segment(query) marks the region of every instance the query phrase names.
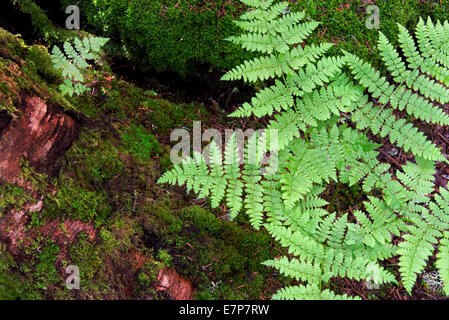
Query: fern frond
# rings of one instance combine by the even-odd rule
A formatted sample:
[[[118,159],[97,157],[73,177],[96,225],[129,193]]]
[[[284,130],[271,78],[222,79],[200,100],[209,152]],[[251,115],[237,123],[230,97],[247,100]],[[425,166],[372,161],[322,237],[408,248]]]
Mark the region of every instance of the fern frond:
[[[449,70],[443,67],[437,62],[433,59],[430,58],[436,50],[432,50],[432,53],[426,52],[427,57],[423,58],[420,53],[416,47],[415,41],[406,28],[399,24],[398,23],[399,31],[398,38],[400,45],[407,60],[411,69],[416,69],[420,68],[421,71],[430,76],[435,78],[439,81],[449,85]]]
[[[74,41],[75,47],[69,42],[65,42],[63,46],[65,54],[56,46],[52,48],[52,55],[51,55],[53,64],[56,69],[62,69],[62,74],[65,80],[60,86],[60,89],[63,95],[67,94],[71,96],[75,94],[80,95],[90,90],[84,85],[84,77],[82,72],[91,66],[85,60],[94,60],[98,58],[102,47],[108,40],[107,38],[93,37],[87,38],[86,36],[82,41],[76,37]]]
[[[441,233],[422,221],[415,221],[415,225],[409,225],[408,228],[410,233],[403,236],[404,240],[399,245],[397,252],[400,255],[399,262],[400,271],[404,286],[410,294],[413,286],[416,281],[417,275],[421,273],[425,268],[427,259],[431,256],[434,250],[433,244],[438,243],[437,238],[441,236]]]
[[[244,103],[241,107],[229,116],[236,117],[245,117],[250,116],[253,114],[258,117],[260,117],[273,114],[274,111],[278,111],[292,107],[294,103],[294,99],[292,95],[292,90],[283,83],[281,81],[277,80],[273,86],[264,89],[260,91],[252,98],[251,103]]]
[[[315,283],[319,283],[321,276],[322,272],[319,266],[311,263],[305,262],[301,262],[296,259],[289,260],[288,258],[284,256],[278,260],[270,260],[263,262],[264,265],[275,268],[282,274],[286,276],[300,280],[304,282]]]
[[[246,82],[255,82],[259,80],[262,81],[288,73],[290,69],[286,61],[280,61],[275,55],[263,57],[255,58],[250,61],[246,61],[242,64],[229,71],[227,74],[222,77],[222,80],[229,80],[229,81],[242,79]]]
[[[351,297],[345,294],[343,295],[338,295],[327,289],[322,290],[316,285],[308,285],[304,286],[303,285],[299,286],[290,286],[280,289],[272,298],[276,300],[360,300],[360,297]]]
[[[248,215],[251,225],[256,229],[264,227],[279,244],[287,249],[288,257],[265,261],[265,265],[276,269],[285,276],[292,277],[304,284],[280,289],[273,299],[350,299],[346,295],[338,296],[328,289],[330,279],[345,277],[356,280],[373,281],[377,284],[397,283],[395,274],[382,267],[382,261],[399,255],[399,271],[405,288],[410,292],[418,276],[424,269],[430,257],[437,251],[437,266],[448,291],[449,271],[449,191],[442,188],[438,192],[434,185],[435,161],[449,162],[438,147],[413,125],[413,119],[449,126],[449,114],[437,105],[449,102],[449,23],[444,23],[420,20],[416,30],[416,41],[404,27],[399,26],[399,48],[395,48],[384,34],[380,33],[378,45],[382,60],[392,77],[382,74],[367,63],[347,51],[340,57],[325,56],[333,44],[299,45],[319,24],[313,21],[303,22],[305,12],[289,13],[287,2],[242,0],[254,8],[243,14],[237,24],[243,31],[242,35],[231,37],[230,41],[250,51],[259,52],[261,56],[245,62],[229,71],[222,79],[256,82],[262,87],[251,100],[236,110],[231,116],[246,117],[253,115],[257,117],[274,116],[269,121],[270,134],[252,135],[245,144],[234,135],[227,141],[224,152],[213,142],[209,151],[209,164],[199,152],[164,174],[157,182],[184,185],[201,197],[209,197],[214,208],[224,201],[232,219],[243,209]],[[413,154],[414,160],[397,169],[379,161],[379,144],[373,143],[362,130],[368,130]],[[332,182],[361,187],[367,198],[348,212],[333,212],[335,198],[340,188],[326,188]],[[276,157],[278,166],[272,168],[261,161],[269,155]],[[276,150],[268,150],[266,143],[278,141]],[[238,147],[240,142],[245,146],[243,158]],[[392,243],[392,235],[404,240]],[[407,119],[401,117],[401,110],[408,114]]]
[[[394,78],[395,82],[400,83],[406,83],[407,87],[421,93],[426,97],[430,99],[441,103],[445,103],[449,101],[449,89],[433,80],[419,73],[419,69],[409,70],[400,57],[398,52],[390,43],[385,35],[380,32],[379,39],[379,43],[378,47],[383,61]]]
[[[426,136],[411,124],[406,122],[404,119],[397,119],[393,114],[391,109],[383,109],[377,106],[373,106],[372,102],[366,103],[353,113],[351,120],[357,124],[357,128],[362,130],[368,128],[375,134],[379,134],[382,138],[388,136],[391,143],[396,144],[400,147],[403,147],[406,152],[410,151],[414,154],[429,160],[438,161],[446,161],[446,159],[441,153],[440,149],[431,142],[426,139]]]

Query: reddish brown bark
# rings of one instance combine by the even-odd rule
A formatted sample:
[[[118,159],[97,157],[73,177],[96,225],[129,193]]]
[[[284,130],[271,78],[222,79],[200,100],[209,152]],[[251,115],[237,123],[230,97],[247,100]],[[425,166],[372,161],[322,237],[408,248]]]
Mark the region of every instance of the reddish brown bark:
[[[156,290],[161,291],[166,291],[172,299],[177,300],[191,300],[193,297],[193,290],[192,283],[188,280],[181,276],[173,269],[164,269],[159,272],[157,279]]]
[[[5,129],[0,131],[0,178],[11,183],[19,183],[20,165],[20,158],[22,157],[29,162],[31,166],[37,169],[47,168],[57,160],[71,144],[75,137],[76,133],[76,124],[74,120],[56,107],[51,106],[37,96],[25,95],[22,99],[22,104],[18,107],[19,111],[19,117],[8,122]],[[4,127],[6,120],[2,121]]]

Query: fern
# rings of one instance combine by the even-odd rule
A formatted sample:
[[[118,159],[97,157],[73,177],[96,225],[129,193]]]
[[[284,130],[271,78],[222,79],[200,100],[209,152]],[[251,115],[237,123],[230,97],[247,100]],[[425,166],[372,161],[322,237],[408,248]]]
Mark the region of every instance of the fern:
[[[436,27],[429,17],[426,24],[421,18],[417,27],[417,38],[419,50],[413,38],[405,27],[398,25],[400,49],[405,57],[404,62],[400,54],[390,43],[384,34],[379,33],[379,49],[382,59],[393,78],[395,84],[391,84],[368,64],[352,54],[345,52],[346,59],[351,71],[362,86],[370,92],[373,98],[377,98],[381,106],[367,117],[369,109],[373,109],[371,105],[366,106],[364,101],[360,102],[362,106],[362,114],[356,113],[352,120],[357,123],[361,121],[364,123],[358,127],[368,128],[389,137],[391,142],[419,156],[430,160],[441,161],[447,161],[436,146],[425,140],[425,136],[403,120],[397,120],[388,112],[384,112],[387,105],[400,111],[405,111],[414,118],[441,125],[449,125],[449,115],[435,104],[449,102],[449,90],[446,86],[449,80],[449,65],[444,63],[449,51],[447,43],[441,40],[448,37],[443,34],[448,26],[447,21],[443,26],[439,21]],[[409,138],[414,135],[418,136],[412,142]]]
[[[278,300],[340,300],[361,300],[358,298],[353,298],[345,294],[343,295],[337,295],[329,290],[322,290],[316,285],[309,285],[307,286],[292,286],[280,289],[278,293],[273,296],[273,299]]]
[[[201,197],[209,197],[214,208],[224,201],[232,219],[243,210],[255,229],[265,228],[279,244],[287,249],[289,255],[266,261],[265,265],[299,281],[299,285],[284,288],[274,295],[273,299],[352,299],[346,295],[337,295],[329,289],[330,279],[346,277],[360,281],[374,281],[378,284],[397,283],[396,275],[382,266],[386,259],[398,256],[401,282],[410,293],[418,276],[425,268],[430,257],[436,252],[437,266],[449,292],[449,204],[449,192],[442,188],[436,192],[434,185],[435,161],[447,161],[446,156],[410,121],[416,119],[441,125],[449,125],[449,117],[437,104],[448,102],[449,24],[420,20],[416,34],[418,45],[404,27],[399,26],[399,44],[402,54],[380,32],[379,49],[383,61],[391,77],[383,76],[370,65],[349,52],[337,57],[326,56],[331,44],[297,46],[319,25],[313,21],[303,22],[305,13],[287,13],[288,3],[269,0],[241,0],[254,9],[244,13],[236,23],[244,33],[229,40],[251,51],[258,52],[259,56],[236,67],[223,76],[223,80],[240,80],[260,83],[263,87],[254,97],[230,115],[236,117],[272,117],[264,134],[251,136],[245,144],[243,160],[238,152],[236,136],[232,136],[225,145],[224,153],[214,141],[209,150],[209,165],[201,153],[196,153],[163,175],[158,182],[183,185]],[[332,205],[323,197],[330,184],[354,186],[358,184],[367,195],[366,200],[351,212],[335,212]],[[388,164],[379,162],[379,144],[372,142],[366,134],[367,129],[380,138],[386,138],[415,157],[395,171]],[[267,142],[277,138],[273,130],[277,130],[278,146],[278,167],[275,171],[261,160],[273,152],[267,146]],[[392,236],[402,237],[398,245],[393,243]]]
[[[107,38],[95,37],[87,37],[82,40],[75,38],[74,42],[74,46],[69,42],[65,42],[63,45],[64,52],[56,46],[53,47],[52,52],[52,61],[56,69],[61,69],[63,77],[65,78],[64,82],[59,87],[62,94],[71,96],[76,95],[80,95],[90,90],[84,84],[85,80],[82,72],[90,67],[88,60],[95,60],[99,58],[101,51],[101,49],[108,40]]]

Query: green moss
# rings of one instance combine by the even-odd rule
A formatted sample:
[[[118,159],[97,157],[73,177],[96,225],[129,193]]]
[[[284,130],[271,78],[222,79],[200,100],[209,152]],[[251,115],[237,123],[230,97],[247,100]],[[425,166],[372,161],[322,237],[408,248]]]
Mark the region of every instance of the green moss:
[[[19,299],[26,300],[30,300],[41,299],[41,295],[31,279],[17,271],[18,267],[12,256],[9,254],[4,246],[0,244],[0,300],[15,300]]]
[[[147,163],[154,154],[158,156],[161,152],[161,148],[159,144],[154,135],[148,133],[148,132],[144,127],[135,125],[131,125],[126,132],[122,135],[122,139],[125,150],[129,152],[134,155],[136,159],[142,163]]]
[[[58,217],[70,218],[74,220],[78,220],[86,222],[93,222],[97,227],[105,222],[105,221],[111,212],[111,208],[107,203],[107,196],[104,192],[100,192],[89,190],[71,180],[66,180],[63,185],[59,186],[56,196],[53,198],[47,198],[45,201],[45,207],[44,216],[48,216],[53,218]]]
[[[120,0],[113,1],[97,0],[85,9],[90,23],[113,38],[119,38],[126,48],[123,53],[144,64],[160,71],[168,70],[183,73],[192,72],[197,64],[207,63],[222,68],[228,68],[238,63],[243,55],[247,57],[250,56],[237,46],[231,46],[222,40],[231,35],[237,30],[231,19],[242,6],[236,2],[218,0],[213,3],[196,0],[181,1],[173,0],[164,1],[160,0],[140,0],[131,2]],[[63,5],[67,5],[70,1],[62,0]]]
[[[1,56],[5,57],[5,58],[9,57],[13,57],[20,58],[24,56],[26,52],[26,47],[22,39],[18,37],[13,35],[5,30],[0,28],[0,48],[2,48]]]
[[[390,40],[393,44],[397,44],[398,22],[411,30],[416,26],[420,16],[424,18],[429,16],[436,20],[437,19],[443,20],[447,19],[447,9],[436,2],[426,1],[379,0],[374,3],[379,8],[380,30],[366,28],[366,22],[372,12],[366,12],[366,7],[373,4],[362,0],[349,1],[349,7],[344,6],[347,3],[339,0],[305,0],[297,2],[291,6],[293,11],[305,10],[306,14],[313,19],[321,22],[321,25],[308,41],[312,43],[318,43],[323,41],[332,42],[336,45],[329,53],[332,54],[341,54],[341,49],[346,50],[374,64],[375,68],[381,68],[379,51],[377,50],[378,32],[382,31]]]
[[[159,250],[158,254],[157,255],[157,259],[158,259],[163,263],[166,268],[170,268],[172,265],[172,258],[168,251],[164,250]]]
[[[92,290],[103,293],[107,293],[110,285],[107,280],[107,273],[103,258],[103,254],[107,254],[104,250],[107,245],[108,244],[100,246],[90,241],[88,237],[85,233],[82,233],[77,236],[77,244],[71,247],[69,251],[69,263],[78,267],[80,271],[80,286],[84,291]],[[109,254],[111,250],[107,250]]]
[[[48,52],[46,48],[40,45],[33,45],[28,49],[27,54],[27,61],[30,68],[36,73],[43,77],[47,80],[51,82],[62,79],[62,75],[60,71],[56,70],[53,65],[51,57]]]
[[[3,186],[0,185],[0,218],[3,212],[5,212],[7,208],[11,209],[20,210],[24,204],[33,200],[29,195],[27,195],[26,191],[22,188],[7,183]]]
[[[60,251],[59,247],[53,242],[49,242],[41,251],[38,255],[39,262],[36,266],[35,276],[37,280],[36,286],[40,288],[45,289],[51,284],[56,283],[61,280],[61,278],[58,273],[55,267],[55,262],[58,255]]]
[[[145,226],[147,234],[153,245],[159,246],[171,254],[174,266],[184,275],[192,280],[198,291],[197,298],[231,299],[256,299],[261,295],[265,295],[265,290],[269,290],[270,270],[260,263],[273,258],[275,254],[272,248],[272,240],[269,234],[248,229],[235,223],[218,219],[209,211],[199,207],[187,207],[178,211],[166,207],[160,202],[158,206],[151,209]],[[280,281],[286,281],[281,276]]]
[[[68,166],[67,170],[75,172],[77,176],[81,181],[95,185],[106,181],[122,174],[124,167],[122,162],[120,159],[119,151],[112,140],[103,138],[99,132],[89,132],[83,131],[76,142],[66,154],[66,159]]]
[[[24,91],[31,91],[36,93],[43,99],[60,106],[66,110],[73,110],[74,108],[65,98],[61,96],[57,89],[57,82],[61,80],[61,74],[53,68],[50,57],[45,47],[37,45],[29,47],[18,37],[14,36],[0,28],[0,110],[7,110],[10,115],[16,112],[15,106],[19,100],[20,93]]]
[[[174,104],[166,100],[156,99],[148,99],[143,104],[143,106],[151,111],[149,115],[152,127],[155,132],[160,134],[169,135],[173,129],[185,126],[191,129],[192,125],[192,121],[207,119],[209,115],[203,105],[187,104]]]
[[[154,283],[156,282],[158,273],[164,266],[163,264],[153,261],[147,261],[142,267],[139,273],[138,272],[137,280],[134,287],[134,296],[138,297],[142,297],[149,296],[152,298],[158,295],[154,288]]]
[[[162,156],[160,159],[160,171],[162,172],[166,172],[168,168],[172,165],[172,162],[170,158],[170,147],[168,146],[163,146],[162,149]]]
[[[164,71],[168,70],[184,74],[196,72],[198,65],[205,64],[220,70],[228,70],[253,55],[225,41],[226,38],[239,32],[232,20],[245,10],[240,1],[217,0],[212,2],[199,0],[141,0],[130,2],[126,0],[98,0],[90,3],[83,3],[83,12],[86,12],[88,22],[100,32],[105,32],[113,38],[120,39],[116,46],[125,45],[124,54],[134,61],[157,70]],[[312,37],[311,42],[331,41],[338,44],[332,53],[340,53],[340,49],[346,49],[378,65],[379,61],[375,46],[377,42],[377,30],[366,28],[367,13],[366,8],[372,2],[361,0],[348,1],[334,0],[296,0],[289,3],[292,11],[305,10],[309,17],[323,24]],[[415,27],[419,16],[425,17],[430,16],[436,19],[447,20],[447,3],[435,1],[378,0],[374,2],[380,8],[380,30],[396,43],[397,22],[409,27]],[[60,0],[65,5],[70,4],[70,0]]]
[[[11,91],[10,87],[5,83],[0,83],[0,90],[4,95],[8,95]]]

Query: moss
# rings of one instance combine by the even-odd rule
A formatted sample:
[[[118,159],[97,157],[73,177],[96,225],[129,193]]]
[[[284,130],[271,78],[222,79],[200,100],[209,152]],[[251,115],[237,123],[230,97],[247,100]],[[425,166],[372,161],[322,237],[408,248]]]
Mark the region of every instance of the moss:
[[[9,114],[13,114],[16,110],[14,104],[18,101],[19,95],[21,88],[21,84],[17,81],[22,75],[19,66],[15,63],[11,61],[4,59],[0,56],[0,84],[3,89],[0,92],[0,110],[6,110]]]
[[[366,13],[367,6],[373,4],[362,0],[350,1],[348,8],[345,2],[338,0],[305,0],[299,1],[291,5],[293,11],[305,10],[306,14],[311,18],[322,23],[317,30],[307,42],[315,43],[325,41],[335,43],[336,46],[328,53],[333,54],[341,54],[341,49],[347,50],[365,60],[372,62],[377,69],[381,68],[380,57],[377,47],[378,32],[381,31],[388,37],[393,44],[397,44],[398,22],[411,30],[416,26],[420,16],[425,18],[429,16],[436,20],[437,19],[443,20],[447,19],[447,9],[438,3],[427,1],[377,0],[374,4],[379,7],[380,29],[367,29],[366,22],[371,13]]]
[[[33,281],[28,277],[22,274],[18,271],[18,267],[12,256],[9,254],[4,246],[0,244],[0,300],[15,300],[19,299],[26,300],[42,299],[38,289],[34,287]]]
[[[111,209],[107,202],[107,195],[103,192],[92,191],[85,188],[71,180],[66,180],[64,184],[59,186],[56,196],[53,198],[47,198],[45,201],[44,216],[48,216],[53,218],[58,217],[70,218],[74,220],[78,220],[86,222],[93,222],[97,227],[105,222],[105,221],[111,212]]]
[[[165,173],[172,164],[172,162],[170,158],[170,150],[169,146],[163,146],[162,149],[162,157],[161,157],[159,162],[160,164],[160,171]]]
[[[157,275],[159,271],[164,268],[164,264],[160,263],[156,261],[147,261],[142,267],[139,273],[138,272],[137,280],[134,287],[134,296],[139,297],[143,297],[147,296],[154,297],[158,295],[154,288],[154,284],[157,279]]]
[[[53,65],[51,57],[48,52],[46,47],[39,45],[33,45],[28,49],[27,54],[27,60],[28,64],[33,71],[43,77],[47,80],[51,82],[58,80],[62,80],[62,76],[61,72],[55,69]]]
[[[36,266],[35,276],[37,280],[36,286],[43,289],[47,289],[48,286],[59,281],[60,281],[60,277],[56,269],[55,264],[56,259],[60,251],[59,247],[53,242],[49,242],[41,251],[38,255],[39,262]]]
[[[192,125],[192,121],[206,119],[209,117],[208,113],[204,107],[204,105],[186,104],[174,104],[166,100],[154,99],[148,99],[143,104],[144,107],[152,111],[150,111],[149,115],[152,127],[155,132],[160,134],[169,135],[173,129],[185,126],[191,129]]]
[[[123,110],[124,111],[128,110],[132,112],[137,111],[137,108],[141,106],[141,102],[147,97],[146,91],[140,88],[130,84],[124,81],[119,80],[115,80],[110,83],[111,87],[107,92],[107,99],[106,103],[102,105],[102,109],[106,112],[113,112],[118,116],[124,116]]]
[[[126,296],[152,298],[155,294],[152,285],[156,279],[158,271],[163,268],[164,264],[158,261],[146,252],[136,250],[136,242],[140,234],[140,229],[130,219],[116,218],[108,227],[104,227],[100,232],[99,237],[96,241],[91,242],[86,234],[82,233],[77,236],[77,242],[70,247],[68,263],[78,266],[80,270],[81,290],[85,293],[98,298],[118,298]],[[128,292],[129,288],[134,292]]]
[[[158,254],[157,255],[157,259],[158,259],[163,263],[166,268],[170,268],[172,265],[172,258],[168,251],[164,250],[159,250]]]
[[[7,210],[5,209],[11,209],[20,210],[24,204],[33,200],[26,192],[24,189],[7,183],[3,186],[0,185],[0,217],[3,215],[1,214]]]
[[[47,100],[56,104],[67,110],[72,110],[75,108],[57,91],[57,82],[61,80],[60,72],[53,68],[50,57],[45,47],[37,45],[29,47],[19,38],[8,33],[8,32],[0,28],[0,110],[7,110],[10,115],[16,112],[15,106],[19,100],[20,93],[24,91],[33,92],[40,96],[43,100]]]
[[[88,236],[84,233],[82,233],[77,236],[77,244],[71,247],[69,253],[69,263],[78,267],[80,271],[80,285],[83,291],[87,292],[91,290],[105,294],[107,293],[110,288],[110,284],[108,283],[106,266],[105,266],[102,254],[106,253],[104,250],[107,245],[102,245],[100,246],[88,240]]]
[[[0,48],[2,48],[1,54],[4,58],[13,57],[20,58],[24,57],[26,51],[26,47],[22,39],[12,34],[5,30],[0,28]]]
[[[176,212],[159,203],[156,207],[150,209],[151,215],[147,217],[146,227],[147,237],[151,246],[160,248],[169,252],[173,258],[173,263],[180,272],[188,278],[192,280],[198,291],[197,298],[232,299],[257,299],[260,295],[264,295],[266,290],[270,290],[270,270],[260,263],[274,257],[271,236],[264,232],[256,232],[235,223],[217,219],[211,212],[199,207],[187,207]],[[286,281],[281,276],[279,281]]]
[[[116,46],[125,45],[124,55],[136,62],[160,71],[172,71],[184,74],[195,73],[200,65],[207,65],[219,70],[228,70],[254,55],[224,40],[240,31],[232,22],[245,8],[240,1],[217,0],[212,2],[197,0],[178,1],[174,0],[140,0],[130,3],[126,0],[109,1],[99,0],[93,3],[83,3],[83,12],[86,12],[88,23],[100,32],[106,32],[111,38],[120,39]],[[309,42],[331,41],[337,44],[332,53],[341,53],[340,49],[346,49],[373,63],[378,67],[380,60],[375,48],[378,34],[377,30],[365,28],[368,15],[365,8],[373,1],[356,0],[352,1],[332,0],[293,0],[288,2],[292,11],[305,10],[309,17],[322,23]],[[443,20],[447,19],[447,3],[435,1],[378,0],[374,2],[380,9],[380,29],[396,44],[397,22],[409,27],[415,27],[419,16]],[[65,5],[69,4],[70,0],[60,0]]]
[[[161,71],[169,70],[186,74],[195,70],[195,65],[207,63],[222,68],[227,68],[239,62],[242,55],[249,56],[241,48],[227,44],[222,40],[232,34],[238,29],[232,22],[232,18],[241,6],[237,1],[218,0],[213,3],[194,0],[182,1],[170,0],[166,1],[158,0],[118,1],[109,1],[99,0],[83,8],[88,15],[88,21],[101,32],[105,32],[112,38],[118,38],[126,47],[123,54],[128,55],[142,64]],[[62,0],[63,5],[67,5],[70,1]]]
[[[90,131],[83,131],[76,142],[66,154],[67,170],[75,172],[78,179],[85,183],[89,183],[95,185],[102,183],[123,173],[123,164],[120,158],[119,151],[112,140],[106,139],[98,132]]]
[[[153,155],[159,156],[161,152],[161,148],[159,144],[154,135],[148,133],[148,132],[144,127],[135,125],[131,125],[126,132],[122,135],[122,139],[125,150],[130,153],[134,155],[137,160],[142,163],[146,163],[150,160]]]

